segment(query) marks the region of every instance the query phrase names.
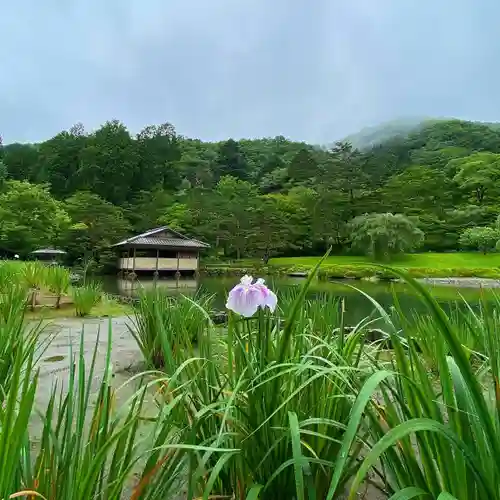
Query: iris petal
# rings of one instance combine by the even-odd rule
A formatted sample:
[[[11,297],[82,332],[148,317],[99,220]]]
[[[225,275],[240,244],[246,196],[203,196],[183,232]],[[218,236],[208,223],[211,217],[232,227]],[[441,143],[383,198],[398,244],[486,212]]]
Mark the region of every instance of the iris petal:
[[[268,294],[265,300],[265,301],[264,305],[268,307],[272,313],[273,312],[274,312],[276,308],[277,304],[277,297],[275,293],[268,289]]]
[[[268,307],[273,313],[277,304],[277,297],[264,283],[262,277],[252,284],[253,277],[245,275],[235,287],[229,292],[226,307],[231,310],[245,317],[252,317],[259,308]]]

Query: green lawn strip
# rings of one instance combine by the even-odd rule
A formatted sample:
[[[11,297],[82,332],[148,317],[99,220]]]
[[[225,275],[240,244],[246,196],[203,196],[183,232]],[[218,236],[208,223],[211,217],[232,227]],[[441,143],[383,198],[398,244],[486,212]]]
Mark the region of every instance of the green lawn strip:
[[[500,267],[500,253],[485,254],[469,252],[457,252],[453,253],[426,253],[408,254],[402,257],[396,258],[389,263],[390,266],[401,268],[433,268],[438,269],[461,268],[485,268]],[[353,256],[331,256],[326,259],[321,267],[336,266],[342,266],[365,265],[375,264],[375,262],[367,257]],[[274,258],[270,260],[270,265],[275,266],[307,266],[312,268],[318,260],[318,257],[285,257],[283,258]]]
[[[469,252],[456,252],[454,253],[426,253],[408,254],[396,258],[385,264],[403,271],[416,278],[433,277],[437,278],[458,277],[472,277],[500,279],[500,253],[485,254]],[[275,274],[285,274],[307,272],[315,266],[320,258],[315,256],[304,257],[283,257],[271,259],[266,267],[258,259],[244,259],[230,263],[210,264],[204,267],[206,273],[213,276],[222,275],[240,275],[248,273]],[[330,256],[322,264],[318,275],[319,279],[346,278],[362,278],[376,276],[383,279],[391,278],[391,274],[377,267],[377,263],[367,257],[342,255],[344,256]]]

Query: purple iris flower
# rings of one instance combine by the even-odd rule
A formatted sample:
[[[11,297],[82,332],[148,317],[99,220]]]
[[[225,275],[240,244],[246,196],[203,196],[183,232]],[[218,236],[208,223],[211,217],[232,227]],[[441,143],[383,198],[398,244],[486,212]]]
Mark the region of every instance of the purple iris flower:
[[[252,283],[253,277],[246,275],[241,278],[240,283],[233,288],[229,293],[226,305],[227,308],[245,317],[249,317],[253,316],[259,307],[263,309],[267,306],[273,313],[277,304],[277,295],[267,287],[263,279],[257,279],[255,283]]]

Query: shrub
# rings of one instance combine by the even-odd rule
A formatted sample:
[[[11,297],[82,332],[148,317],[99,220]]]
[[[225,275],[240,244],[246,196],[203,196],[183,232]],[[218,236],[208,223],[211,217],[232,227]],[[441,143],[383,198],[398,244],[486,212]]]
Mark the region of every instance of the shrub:
[[[76,314],[77,316],[82,317],[90,314],[92,308],[98,304],[102,297],[102,289],[100,284],[96,283],[90,283],[85,285],[72,288],[72,296]]]
[[[56,294],[56,308],[60,308],[61,297],[67,293],[69,289],[71,280],[70,279],[70,271],[66,268],[59,266],[50,266],[47,271],[46,281],[50,291]]]
[[[37,261],[32,262],[24,262],[21,268],[21,282],[30,290],[31,294],[30,302],[32,311],[35,309],[38,292],[43,285],[46,284],[47,276],[47,267]]]
[[[484,254],[495,250],[497,243],[500,239],[500,233],[499,229],[491,227],[473,227],[471,228],[467,228],[460,236],[459,240],[460,246],[466,249],[472,249],[481,251]]]
[[[132,319],[132,325],[128,327],[136,340],[143,354],[147,364],[151,367],[176,370],[176,364],[184,349],[189,350],[191,345],[204,331],[206,325],[210,320],[209,313],[214,296],[200,294],[192,300],[184,296],[174,297],[168,295],[160,289],[155,288],[151,290],[144,290],[140,292],[139,301],[135,315]]]

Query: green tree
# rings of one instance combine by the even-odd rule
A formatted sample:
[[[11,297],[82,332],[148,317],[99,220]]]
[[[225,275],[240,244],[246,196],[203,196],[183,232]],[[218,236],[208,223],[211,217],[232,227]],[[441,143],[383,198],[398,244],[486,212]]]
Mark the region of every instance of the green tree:
[[[288,175],[288,168],[284,167],[284,168],[277,169],[265,175],[260,179],[259,184],[261,191],[265,193],[270,193],[279,192],[283,190],[289,179]]]
[[[395,255],[415,250],[420,247],[424,240],[424,233],[408,218],[400,214],[387,213],[383,214],[373,213],[354,218],[349,225],[349,230],[351,237],[351,245],[353,250],[369,255],[378,260],[386,261]]]
[[[249,231],[253,226],[252,216],[252,211],[256,204],[258,194],[256,188],[250,182],[239,180],[230,176],[226,176],[221,178],[217,185],[215,194],[214,207],[217,213],[217,217],[211,222],[218,237],[218,243],[223,245],[226,253],[234,254],[238,260],[245,254],[248,244],[248,239]]]
[[[466,157],[452,160],[448,164],[448,171],[455,173],[454,180],[459,186],[464,191],[472,194],[476,202],[480,205],[484,202],[485,197],[487,193],[497,190],[498,181],[500,180],[500,154],[496,154],[488,152],[478,152]]]
[[[289,198],[296,200],[302,214],[298,223],[300,232],[307,235],[300,246],[305,251],[312,251],[316,253],[322,253],[332,245],[336,251],[341,250],[345,223],[348,218],[349,208],[346,194],[340,191],[332,190],[320,184],[316,189],[301,187],[297,187],[289,191]]]
[[[450,233],[455,233],[455,239],[456,241],[455,248],[458,247],[459,236],[465,229],[473,227],[491,225],[495,220],[497,213],[498,213],[495,207],[480,206],[472,205],[464,205],[459,208],[451,210],[447,210],[444,217],[446,224],[447,231]]]
[[[130,222],[134,232],[141,233],[162,224],[160,221],[167,209],[176,202],[176,196],[172,193],[159,188],[148,191],[142,191],[137,194],[129,205],[124,208],[124,214]]]
[[[342,141],[336,143],[330,151],[329,158],[326,168],[326,172],[324,176],[324,182],[330,185],[335,186],[348,194],[349,201],[352,205],[358,192],[366,188],[369,183],[370,178],[365,168],[366,164],[362,154],[352,146],[352,144],[346,141]]]
[[[113,253],[110,249],[111,245],[117,243],[129,234],[130,228],[128,221],[124,218],[122,209],[101,198],[96,194],[89,192],[83,191],[76,193],[67,199],[64,205],[73,223],[66,233],[66,244],[68,251],[73,258],[87,258],[94,254],[101,257],[101,260],[113,259]]]
[[[264,158],[260,165],[259,173],[259,177],[271,174],[275,171],[280,170],[288,168],[287,167],[286,163],[282,155],[280,155],[273,153]]]
[[[60,241],[62,235],[70,223],[70,219],[62,204],[52,197],[47,186],[31,184],[27,181],[14,181],[6,181],[5,191],[0,196],[0,246],[9,250],[25,254],[34,250],[38,247],[57,245]]]
[[[6,165],[0,160],[0,189],[1,191],[4,187],[8,177],[8,173]]]
[[[181,158],[181,150],[179,144],[179,139],[173,126],[169,123],[165,123],[158,126],[154,125],[145,127],[137,136],[137,139],[132,150],[137,157],[137,165],[133,173],[133,184],[130,186],[132,190],[139,191],[163,189],[172,191],[177,188],[181,180],[176,164]]]
[[[16,180],[30,180],[36,172],[38,163],[39,153],[39,149],[38,145],[13,143],[2,147],[3,158],[2,160],[8,170],[10,178]]]
[[[173,229],[173,230],[189,234],[193,234],[193,214],[188,205],[184,203],[177,202],[172,204],[164,210],[164,213],[159,218],[160,225],[166,225]]]
[[[216,161],[217,167],[216,166],[219,177],[230,176],[240,179],[246,179],[248,176],[248,166],[245,158],[241,151],[238,143],[232,139],[230,139],[220,144]]]
[[[421,211],[418,215],[418,227],[424,232],[425,236],[423,247],[424,250],[437,252],[448,251],[457,249],[459,234],[455,228],[450,226],[448,222],[441,217],[427,212]]]
[[[78,188],[81,181],[81,174],[80,170],[82,166],[81,159],[82,151],[85,147],[88,139],[85,135],[82,127],[74,127],[69,131],[62,132],[40,145],[38,152],[38,160],[36,174],[33,181],[40,182],[49,182],[51,191],[55,196],[62,198],[68,196]]]
[[[285,250],[294,248],[297,228],[297,215],[294,205],[287,196],[280,194],[275,195],[267,195],[261,196],[257,199],[251,215],[252,219],[252,228],[249,232],[248,237],[248,248],[251,253],[259,256],[266,265],[270,258],[279,254]]]
[[[317,176],[318,174],[318,164],[311,151],[307,148],[303,147],[293,157],[288,167],[288,176],[296,183],[301,183]]]
[[[436,149],[429,149],[426,147],[416,150],[410,152],[411,160],[412,164],[419,165],[424,165],[436,170],[445,170],[446,166],[451,160],[468,156],[470,154],[470,150],[464,147],[456,146],[444,146],[440,143],[436,144]]]
[[[78,189],[91,191],[114,204],[121,205],[132,198],[132,194],[141,187],[136,184],[139,165],[139,152],[137,148],[137,142],[133,140],[125,126],[116,120],[106,123],[93,134],[87,138],[85,146],[80,153],[80,161],[78,170],[76,174]]]
[[[497,243],[500,238],[500,232],[497,228],[489,227],[473,227],[465,230],[460,236],[459,242],[462,247],[466,249],[472,249],[481,251],[483,254],[495,250]]]
[[[400,174],[391,177],[382,190],[382,197],[386,204],[391,210],[395,210],[409,214],[417,213],[421,210],[428,212],[433,212],[442,213],[445,209],[453,207],[458,201],[460,195],[457,191],[457,185],[443,172],[429,168],[420,166],[412,166]]]
[[[192,156],[184,156],[175,164],[180,177],[189,181],[192,186],[209,187],[213,185],[214,179],[214,175],[213,171],[214,163],[210,160]]]

